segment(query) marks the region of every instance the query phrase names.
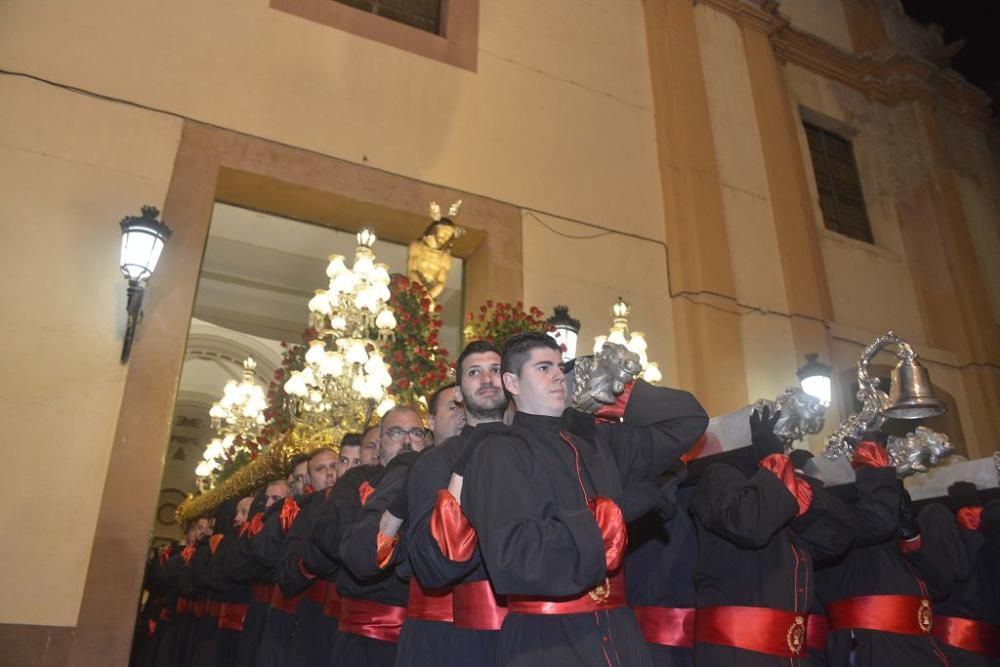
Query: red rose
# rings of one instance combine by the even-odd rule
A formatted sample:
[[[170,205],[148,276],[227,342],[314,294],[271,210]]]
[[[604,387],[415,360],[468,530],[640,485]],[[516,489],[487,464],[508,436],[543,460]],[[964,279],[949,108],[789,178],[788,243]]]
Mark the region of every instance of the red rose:
[[[409,380],[405,378],[400,378],[396,383],[397,387],[402,390],[405,390],[409,388],[410,384]]]

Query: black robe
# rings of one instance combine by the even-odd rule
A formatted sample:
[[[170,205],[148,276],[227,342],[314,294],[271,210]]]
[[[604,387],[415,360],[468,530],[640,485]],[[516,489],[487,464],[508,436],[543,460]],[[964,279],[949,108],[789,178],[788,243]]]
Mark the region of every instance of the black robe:
[[[694,608],[696,604],[694,576],[698,555],[696,526],[687,510],[694,490],[692,486],[678,490],[676,513],[666,521],[657,512],[649,512],[629,524],[629,546],[626,559],[628,603],[632,607]],[[647,641],[652,663],[658,667],[690,667],[693,663],[693,648],[670,646]]]
[[[224,605],[236,604],[247,605],[252,601],[250,581],[238,578],[230,571],[231,553],[237,547],[239,539],[239,530],[235,528],[226,533],[218,545],[211,563],[210,583],[214,598]],[[228,628],[218,627],[215,633],[212,650],[213,664],[217,667],[230,667],[236,662],[242,631]]]
[[[797,517],[799,507],[796,498],[772,472],[761,469],[748,476],[740,467],[726,463],[714,463],[705,468],[691,501],[691,510],[696,522],[699,546],[695,584],[698,608],[721,606],[742,606],[780,609],[806,615],[814,605],[815,595],[813,561],[840,554],[850,546],[850,524],[846,509],[841,502],[823,491],[821,484],[806,478],[813,491],[813,500],[805,513]],[[775,665],[811,665],[808,657],[785,658],[729,646],[695,642],[695,663],[723,667],[761,667]],[[745,455],[753,454],[753,448],[745,448]]]
[[[986,548],[986,540],[982,531],[966,529],[959,524],[951,510],[942,504],[933,503],[925,506],[918,517],[921,538],[919,549],[906,555],[907,559],[928,585],[935,600],[933,606],[934,617],[954,617],[1000,625],[1000,591],[995,591],[990,578],[990,570],[995,567]],[[940,645],[951,667],[990,667],[1000,663],[997,658],[955,647],[941,641]],[[996,502],[996,509],[1000,511],[1000,502]]]
[[[296,626],[296,614],[271,605],[267,610],[261,634],[261,639],[255,660],[255,667],[284,667],[287,663]],[[261,531],[251,542],[251,549],[255,561],[262,570],[268,573],[270,581],[276,583],[277,571],[286,535],[281,519],[282,512],[287,504],[300,501],[286,496],[272,507]]]
[[[929,594],[926,584],[917,577],[913,569],[904,558],[896,541],[899,525],[899,511],[902,486],[893,468],[862,468],[857,470],[855,483],[856,499],[852,508],[854,545],[847,553],[817,569],[817,592],[825,607],[838,600],[860,596],[887,595],[905,595],[926,598]],[[863,629],[831,631],[828,641],[827,659],[830,667],[840,667],[851,664],[857,667],[877,667],[888,664],[903,664],[912,667],[947,664],[939,644],[930,636],[907,635]],[[853,651],[853,663],[849,662]]]
[[[582,597],[615,573],[607,573],[603,539],[587,501],[599,495],[621,504],[623,488],[631,482],[654,479],[694,443],[708,423],[702,406],[687,392],[651,386],[640,380],[635,383],[621,423],[594,425],[590,435],[569,434],[569,419],[581,416],[570,409],[563,418],[516,413],[513,424],[504,432],[493,432],[477,446],[466,468],[461,501],[463,509],[477,533],[486,568],[497,594],[552,598]],[[562,615],[508,614],[501,629],[497,661],[505,665],[650,665],[648,653],[633,614],[627,607]]]

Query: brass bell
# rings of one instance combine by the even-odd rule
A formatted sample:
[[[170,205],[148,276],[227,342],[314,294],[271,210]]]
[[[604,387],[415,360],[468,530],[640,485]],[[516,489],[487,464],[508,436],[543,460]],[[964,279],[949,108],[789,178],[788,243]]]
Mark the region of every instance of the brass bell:
[[[947,405],[934,394],[927,369],[914,358],[904,359],[900,360],[892,372],[890,390],[886,406],[883,411],[886,417],[901,419],[919,419],[941,415],[947,411]]]

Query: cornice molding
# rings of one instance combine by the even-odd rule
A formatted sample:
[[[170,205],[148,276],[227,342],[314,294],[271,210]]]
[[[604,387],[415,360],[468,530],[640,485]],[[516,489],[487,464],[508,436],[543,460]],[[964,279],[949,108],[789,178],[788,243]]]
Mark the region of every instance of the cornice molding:
[[[792,26],[790,20],[780,12],[778,3],[774,0],[693,0],[731,16],[740,26],[759,31],[768,36],[775,54],[780,61],[793,64],[859,91],[871,99],[892,106],[902,102],[918,100],[979,123],[986,124],[990,116],[989,109],[990,99],[984,92],[968,83],[951,69],[941,68],[926,60],[907,54],[853,54]]]

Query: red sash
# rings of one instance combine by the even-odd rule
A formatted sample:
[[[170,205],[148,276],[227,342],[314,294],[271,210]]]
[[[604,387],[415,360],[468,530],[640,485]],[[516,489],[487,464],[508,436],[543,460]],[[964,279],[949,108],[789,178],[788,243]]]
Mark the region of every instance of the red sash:
[[[341,599],[334,583],[328,583],[325,593],[323,605],[323,614],[330,617],[336,618],[340,618]]]
[[[221,605],[222,603],[216,600],[210,600],[208,603],[208,612],[210,616],[215,618],[219,618],[221,609]]]
[[[249,606],[248,604],[223,602],[221,605],[218,628],[238,631],[242,631],[244,622]]]
[[[922,635],[931,633],[933,618],[929,600],[917,596],[901,595],[875,595],[842,599],[827,605],[826,610],[831,630],[854,629],[864,629],[908,635]]]
[[[640,606],[632,608],[640,627],[646,642],[669,646],[691,648],[694,644],[695,616],[695,608],[673,608],[650,606]]]
[[[996,658],[1000,658],[1000,625],[958,617],[935,617],[933,623],[933,633],[936,638],[944,643],[963,650]]]
[[[347,597],[342,597],[338,630],[345,633],[354,634],[392,643],[398,643],[402,625],[406,615],[406,608],[384,604],[362,599]]]
[[[192,601],[190,607],[193,613],[197,617],[202,617],[206,614],[207,610],[208,604],[207,600],[195,600],[197,601]]]
[[[191,601],[185,597],[179,596],[176,602],[176,613],[181,614],[189,612],[191,609]]]
[[[257,602],[270,603],[275,585],[272,583],[252,583],[252,599]]]
[[[500,605],[493,593],[492,588],[488,580],[482,580],[456,585],[453,589],[453,616],[456,627],[473,630],[496,631],[500,630],[508,611],[506,605]]]
[[[825,651],[828,637],[830,630],[826,615],[811,614],[808,618],[806,637],[806,644],[809,649],[819,651]]]
[[[787,658],[800,656],[805,648],[807,615],[780,609],[743,606],[717,606],[697,609],[695,620],[695,641],[699,644],[717,644]]]
[[[443,622],[449,623],[453,622],[453,597],[450,588],[439,590],[424,590],[417,581],[415,577],[411,577],[409,581],[409,594],[406,618],[412,619]]]
[[[270,600],[270,605],[287,613],[291,614],[295,614],[299,601],[302,596],[301,594],[290,597],[286,597],[282,592],[279,586],[275,585]]]
[[[308,599],[322,606],[326,597],[328,583],[324,580],[315,580],[304,593],[304,596]]]
[[[579,597],[551,599],[512,595],[508,596],[508,611],[512,613],[542,615],[551,615],[585,613],[625,607],[625,577],[621,568],[612,577],[606,578],[602,584]]]

